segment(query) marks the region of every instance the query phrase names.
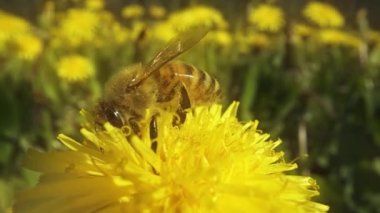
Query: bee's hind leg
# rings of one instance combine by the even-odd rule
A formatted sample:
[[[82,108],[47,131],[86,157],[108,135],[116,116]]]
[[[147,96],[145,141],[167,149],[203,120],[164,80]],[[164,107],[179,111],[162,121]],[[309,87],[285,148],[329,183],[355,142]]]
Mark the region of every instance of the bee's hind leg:
[[[157,114],[153,116],[152,117],[150,122],[149,135],[150,133],[151,144],[151,148],[156,154],[157,152],[157,148],[158,144],[157,140],[158,134],[158,130],[157,119]],[[159,174],[153,166],[152,165],[152,170],[154,174]]]
[[[157,115],[153,115],[155,116],[152,116],[150,123],[150,128],[149,128],[151,143],[151,148],[155,153],[157,150],[157,141],[158,133],[157,118],[156,120]]]
[[[178,125],[184,123],[184,122],[186,118],[186,110],[190,108],[191,108],[191,104],[190,99],[188,93],[186,89],[183,85],[181,85],[180,92],[181,93],[180,106],[177,110],[176,112],[178,116],[173,119],[173,125]]]
[[[181,93],[180,106],[177,110],[176,112],[178,116],[174,117],[172,122],[174,126],[178,126],[180,124],[184,123],[184,122],[186,118],[186,109],[187,109],[191,108],[190,99],[186,90],[184,86],[182,85],[181,84],[180,93]],[[157,144],[158,131],[157,118],[158,114],[154,114],[156,115],[153,115],[150,122],[149,131],[151,141],[151,149],[155,152],[157,152]]]

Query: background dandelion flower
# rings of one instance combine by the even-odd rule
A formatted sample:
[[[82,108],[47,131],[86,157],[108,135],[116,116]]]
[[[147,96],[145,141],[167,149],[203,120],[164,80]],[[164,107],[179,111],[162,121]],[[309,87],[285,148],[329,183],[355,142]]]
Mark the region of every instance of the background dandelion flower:
[[[87,58],[79,55],[68,55],[70,56],[63,57],[58,63],[57,68],[57,72],[58,76],[62,79],[70,82],[81,81],[86,79],[90,77],[94,74],[95,70],[93,63]]]
[[[4,52],[8,41],[18,35],[28,32],[30,30],[30,26],[28,22],[23,19],[6,12],[4,12],[0,10],[0,52]]]
[[[31,34],[21,34],[16,36],[13,40],[12,44],[14,45],[15,49],[16,56],[21,59],[28,60],[33,60],[42,52],[43,46],[41,39]]]
[[[338,30],[332,29],[328,29],[324,30],[320,30],[319,34],[318,35],[319,41],[324,44],[335,45],[339,45],[351,47],[355,48],[359,48],[363,43],[360,39],[346,32]]]
[[[65,16],[61,20],[60,26],[56,32],[56,36],[60,39],[62,46],[69,45],[73,47],[77,47],[84,43],[88,43],[94,40],[96,33],[97,27],[99,23],[99,19],[96,13],[92,11],[81,9],[70,9]]]
[[[99,10],[104,8],[104,1],[102,0],[85,0],[85,7],[91,10]]]
[[[314,29],[309,26],[303,24],[297,23],[298,24],[293,24],[291,29],[292,35],[291,33],[292,39],[292,41],[295,43],[299,43],[306,40],[307,39],[311,37],[315,33],[315,29]]]
[[[129,19],[130,18],[138,18],[143,16],[145,11],[144,12],[144,8],[140,5],[136,4],[132,4],[132,5],[127,6],[123,8],[122,12],[122,16],[125,18]]]
[[[256,32],[251,32],[247,35],[241,34],[236,35],[236,38],[238,42],[239,46],[238,46],[240,51],[243,53],[247,53],[251,51],[252,49],[259,50],[265,49],[269,47],[270,45],[270,39],[267,34]]]
[[[283,153],[274,150],[282,141],[269,141],[269,135],[257,130],[258,122],[239,123],[236,118],[237,104],[233,103],[223,114],[220,105],[196,108],[193,112],[189,112],[183,125],[179,127],[172,125],[173,113],[163,112],[158,119],[158,142],[157,153],[150,148],[151,142],[149,135],[149,114],[142,123],[142,137],[133,136],[127,137],[123,131],[108,124],[104,126],[105,130],[100,133],[88,126],[80,131],[86,138],[82,144],[64,135],[58,135],[59,140],[69,148],[69,150],[44,153],[33,151],[29,153],[25,162],[27,167],[43,173],[38,186],[20,193],[15,207],[15,211],[42,212],[49,212],[59,208],[61,212],[215,212],[324,212],[328,210],[327,206],[311,201],[311,197],[318,195],[318,188],[314,180],[309,177],[285,175],[284,172],[295,169],[297,165],[283,161]]]
[[[30,28],[30,26],[28,22],[21,18],[0,10],[0,35],[4,34],[11,35],[18,33],[22,33],[28,31]]]
[[[258,8],[253,8],[250,12],[248,16],[248,21],[256,26],[259,30],[273,32],[277,32],[281,30],[285,23],[284,18],[283,12],[279,7],[273,6],[269,4],[262,4],[257,7]]]
[[[154,18],[159,19],[165,16],[166,14],[166,9],[164,7],[156,5],[154,5],[149,7],[149,14]]]
[[[113,40],[118,44],[123,44],[128,38],[129,40],[130,33],[127,28],[123,27],[123,26],[116,22],[111,25],[111,32]]]
[[[319,2],[310,2],[305,8],[303,11],[304,16],[314,23],[321,27],[342,27],[344,24],[344,19],[340,12],[338,11],[332,6],[328,4]]]
[[[175,29],[171,24],[166,21],[167,22],[161,22],[156,24],[152,29],[152,35],[153,39],[158,40],[163,42],[167,42],[171,39],[176,35],[177,35],[177,31]]]
[[[215,43],[223,47],[228,47],[230,46],[232,42],[232,38],[231,34],[227,31],[219,30],[215,30],[217,31],[212,31],[208,33],[208,35],[205,39],[206,41],[211,43]]]
[[[302,24],[294,24],[292,28],[292,32],[297,36],[303,37],[307,37],[311,36],[314,32],[314,30],[310,27],[306,25]]]
[[[196,26],[206,26],[211,27],[215,29],[226,29],[228,25],[221,12],[213,8],[208,6],[199,5],[192,7],[176,12],[172,13],[169,17],[169,21],[177,30],[181,30],[189,28]]]

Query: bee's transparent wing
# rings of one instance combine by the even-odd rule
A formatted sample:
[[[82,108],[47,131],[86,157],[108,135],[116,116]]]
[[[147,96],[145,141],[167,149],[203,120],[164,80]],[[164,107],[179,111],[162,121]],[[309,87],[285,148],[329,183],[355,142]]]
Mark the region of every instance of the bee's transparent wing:
[[[192,47],[202,39],[206,35],[209,30],[208,27],[203,26],[201,27],[193,27],[181,32],[175,37],[169,41],[167,45],[152,58],[144,68],[144,72],[140,78],[135,80],[135,85],[139,84],[142,81],[148,77],[154,72],[158,70],[164,65]]]

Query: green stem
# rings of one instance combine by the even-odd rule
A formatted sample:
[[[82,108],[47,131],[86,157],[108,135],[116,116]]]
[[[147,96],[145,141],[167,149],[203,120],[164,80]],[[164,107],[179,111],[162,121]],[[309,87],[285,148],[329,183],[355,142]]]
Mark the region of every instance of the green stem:
[[[253,116],[253,114],[250,109],[251,109],[251,107],[254,103],[256,95],[258,83],[258,79],[260,66],[256,64],[252,64],[249,68],[246,78],[242,95],[240,101],[241,99],[241,118],[244,120],[251,120]]]

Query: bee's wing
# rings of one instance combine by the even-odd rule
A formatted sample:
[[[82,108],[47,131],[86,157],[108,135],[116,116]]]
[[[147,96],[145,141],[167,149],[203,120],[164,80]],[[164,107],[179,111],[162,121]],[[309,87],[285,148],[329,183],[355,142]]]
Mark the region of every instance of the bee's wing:
[[[203,26],[201,27],[196,27],[190,28],[180,33],[175,37],[169,41],[167,45],[152,58],[144,68],[144,72],[140,78],[135,80],[135,85],[139,84],[142,81],[148,77],[154,72],[158,70],[164,65],[169,62],[176,57],[186,51],[192,47],[197,43],[206,35],[209,30],[208,27]]]

